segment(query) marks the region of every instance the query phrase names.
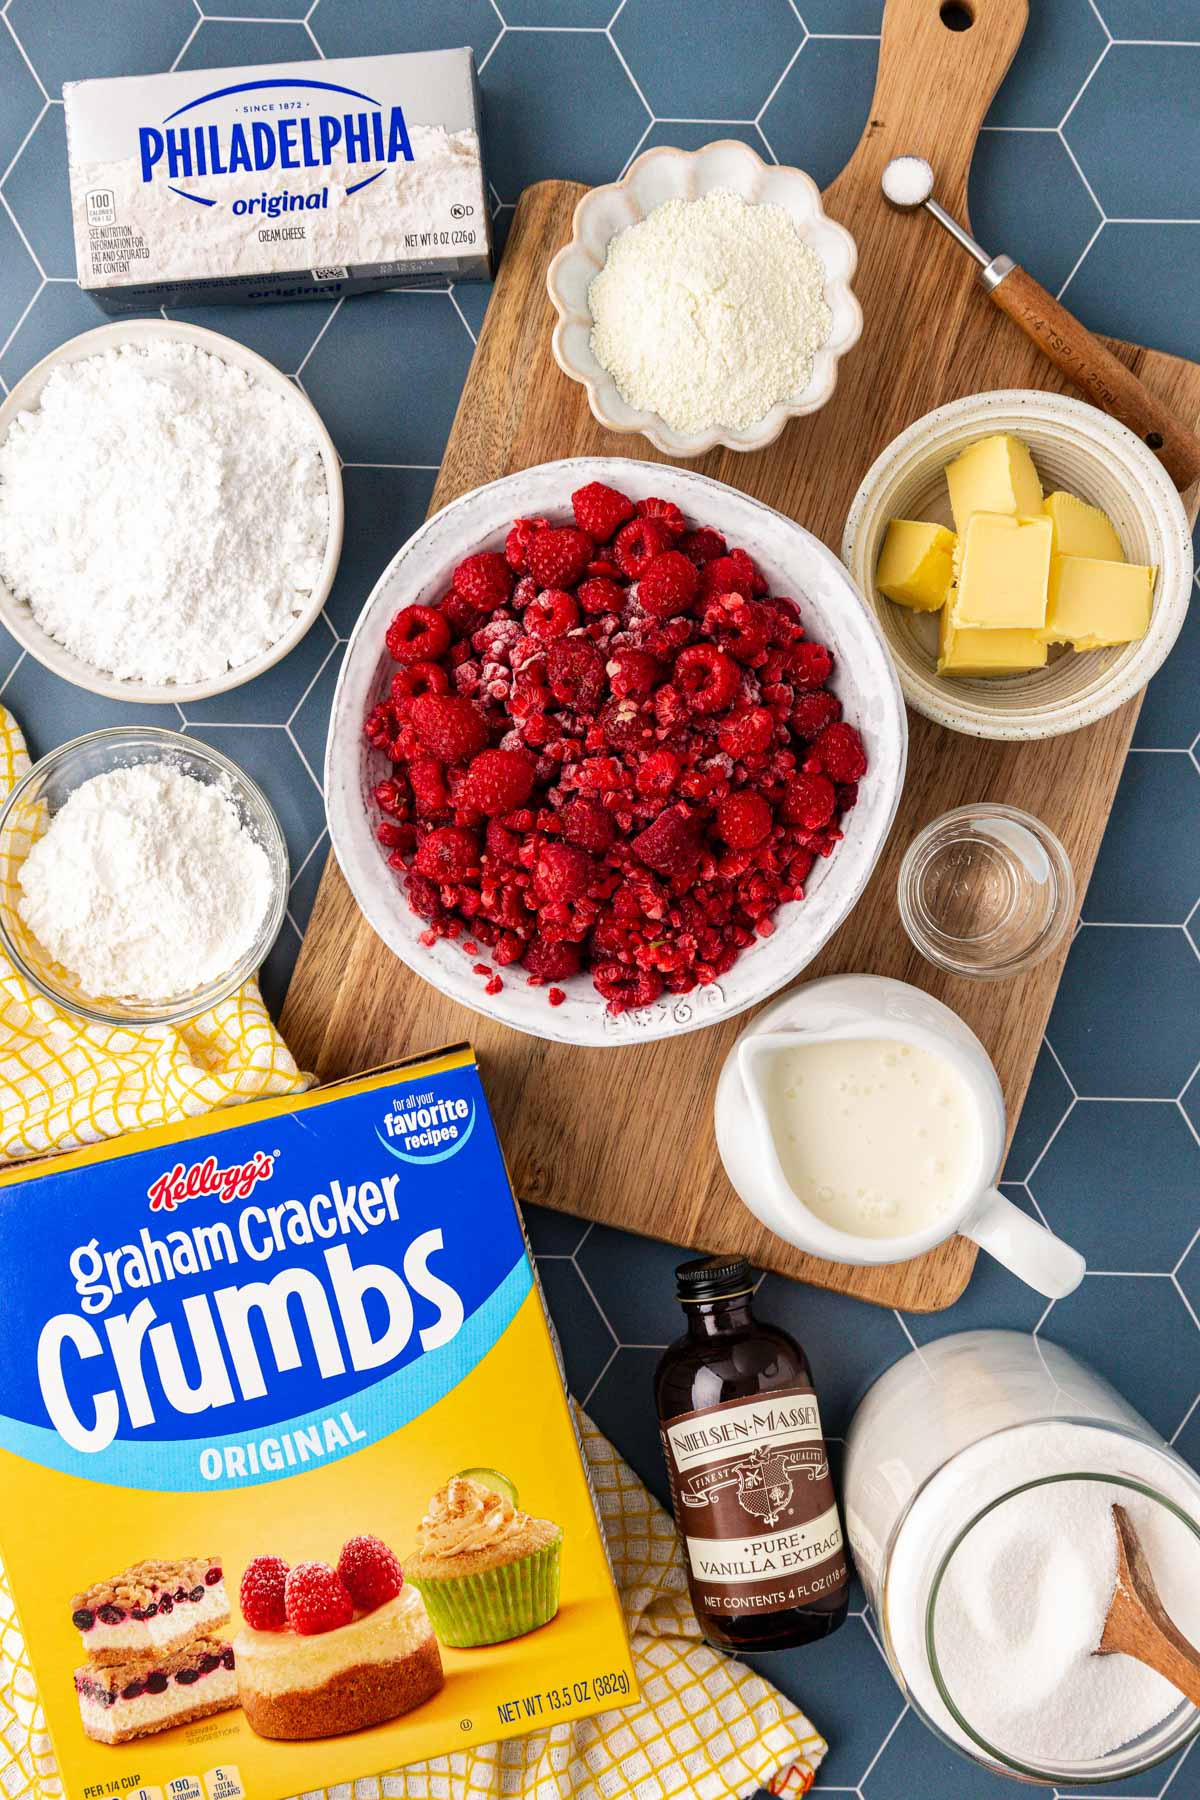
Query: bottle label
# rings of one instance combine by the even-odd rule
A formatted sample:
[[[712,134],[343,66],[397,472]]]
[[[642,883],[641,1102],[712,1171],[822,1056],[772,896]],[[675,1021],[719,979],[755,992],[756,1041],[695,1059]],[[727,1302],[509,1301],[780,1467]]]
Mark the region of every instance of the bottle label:
[[[794,1387],[677,1416],[661,1428],[677,1523],[690,1565],[695,1605],[711,1612],[778,1611],[810,1603],[841,1588],[849,1577],[843,1539],[815,1393],[810,1389]]]

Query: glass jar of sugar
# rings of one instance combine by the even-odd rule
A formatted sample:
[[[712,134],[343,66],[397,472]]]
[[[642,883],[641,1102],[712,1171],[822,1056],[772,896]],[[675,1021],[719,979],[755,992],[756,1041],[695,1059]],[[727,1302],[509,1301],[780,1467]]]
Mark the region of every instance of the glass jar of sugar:
[[[1126,1656],[1095,1656],[1115,1579],[1116,1547],[1111,1505],[1124,1504],[1138,1530],[1165,1606],[1183,1635],[1200,1644],[1200,1478],[1107,1382],[1057,1345],[1017,1332],[979,1331],[950,1335],[903,1358],[872,1386],[857,1410],[847,1440],[844,1489],[846,1528],[894,1676],[922,1719],[946,1742],[992,1772],[1068,1788],[1134,1776],[1187,1745],[1200,1730],[1200,1712],[1161,1678]]]

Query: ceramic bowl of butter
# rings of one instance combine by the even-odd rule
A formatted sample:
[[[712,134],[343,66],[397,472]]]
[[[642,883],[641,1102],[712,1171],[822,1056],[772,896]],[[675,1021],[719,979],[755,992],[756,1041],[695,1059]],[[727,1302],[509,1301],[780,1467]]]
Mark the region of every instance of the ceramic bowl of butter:
[[[667,455],[688,459],[719,445],[741,451],[761,449],[776,439],[790,418],[818,411],[835,391],[838,359],[859,339],[863,315],[851,288],[858,252],[851,234],[824,214],[817,184],[800,169],[768,164],[740,140],[721,140],[693,153],[660,146],[636,158],[622,181],[590,190],[575,208],[573,236],[551,262],[546,285],[558,317],[553,336],[554,357],[565,374],[584,385],[593,415],[610,432],[640,433]]]
[[[1182,626],[1191,594],[1193,559],[1189,524],[1181,499],[1157,458],[1129,429],[1079,399],[1035,390],[1001,390],[956,400],[920,418],[883,451],[866,475],[849,512],[842,558],[875,610],[909,705],[941,725],[980,738],[1023,740],[1057,736],[1093,723],[1137,695],[1165,660]]]

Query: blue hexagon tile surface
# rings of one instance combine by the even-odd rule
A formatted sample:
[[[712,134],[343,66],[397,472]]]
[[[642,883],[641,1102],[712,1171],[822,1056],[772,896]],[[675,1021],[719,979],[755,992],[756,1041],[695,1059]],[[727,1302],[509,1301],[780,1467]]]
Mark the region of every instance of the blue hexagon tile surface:
[[[63,340],[104,320],[75,287],[65,180],[61,84],[85,76],[472,44],[479,66],[498,244],[523,186],[548,176],[612,180],[641,148],[738,136],[772,160],[799,162],[824,184],[838,172],[870,113],[883,0],[876,0],[494,0],[0,0],[0,391]],[[1078,1293],[1051,1306],[985,1258],[956,1308],[909,1318],[768,1276],[758,1304],[806,1342],[835,1450],[862,1391],[898,1356],[952,1330],[996,1324],[1061,1340],[1102,1370],[1193,1461],[1200,1455],[1200,611],[1195,607],[1175,653],[1151,687],[1005,1173],[1008,1198],[1077,1242],[1093,1268]],[[978,145],[969,192],[980,240],[1017,257],[1095,327],[1183,354],[1200,355],[1200,0],[1030,0],[1030,25]],[[294,654],[255,683],[166,718],[236,757],[266,787],[283,821],[293,868],[287,923],[262,977],[269,1003],[280,1004],[312,908],[327,847],[320,784],[326,723],[345,641],[386,562],[423,517],[490,289],[468,286],[276,308],[193,309],[186,317],[243,340],[300,383],[322,413],[345,461],[346,549],[323,619]],[[670,1276],[681,1251],[529,1207],[527,1223],[573,1388],[661,1498],[666,1488],[650,1395],[655,1362],[680,1323]],[[848,1626],[829,1643],[763,1665],[831,1739],[816,1791],[874,1800],[989,1800],[1016,1790],[957,1759],[924,1729],[890,1678],[860,1589]],[[0,689],[39,753],[85,730],[147,715],[64,686],[0,632]],[[1200,1752],[1128,1786],[1128,1794],[1200,1800]]]

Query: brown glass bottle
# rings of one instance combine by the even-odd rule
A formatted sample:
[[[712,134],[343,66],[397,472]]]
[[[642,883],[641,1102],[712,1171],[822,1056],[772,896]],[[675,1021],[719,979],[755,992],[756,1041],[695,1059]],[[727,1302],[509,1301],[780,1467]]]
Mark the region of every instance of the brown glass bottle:
[[[687,1332],[666,1349],[655,1375],[656,1402],[676,1521],[682,1536],[693,1607],[707,1640],[718,1648],[737,1651],[794,1649],[828,1635],[846,1618],[850,1574],[811,1374],[804,1351],[786,1332],[755,1317],[750,1306],[755,1273],[743,1257],[713,1257],[683,1264],[676,1270],[677,1290],[687,1318]]]

